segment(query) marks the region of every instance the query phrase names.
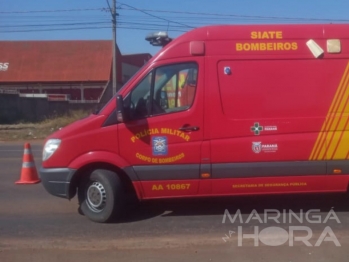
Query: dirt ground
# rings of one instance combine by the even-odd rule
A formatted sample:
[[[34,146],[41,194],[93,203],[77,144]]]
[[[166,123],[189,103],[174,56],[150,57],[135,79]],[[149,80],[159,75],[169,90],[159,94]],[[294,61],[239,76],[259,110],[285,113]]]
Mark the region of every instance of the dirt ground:
[[[0,125],[0,141],[8,141],[25,140],[42,139],[44,138],[53,132],[59,129],[60,128],[56,128],[49,126],[48,126],[41,124],[17,124],[13,125]]]

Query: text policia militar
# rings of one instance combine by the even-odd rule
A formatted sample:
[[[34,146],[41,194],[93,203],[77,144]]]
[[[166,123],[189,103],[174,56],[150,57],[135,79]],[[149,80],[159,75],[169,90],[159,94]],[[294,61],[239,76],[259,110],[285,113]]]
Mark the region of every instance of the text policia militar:
[[[236,51],[294,51],[298,49],[298,45],[297,42],[287,42],[281,41],[283,38],[283,32],[281,31],[252,31],[249,37],[253,40],[263,40],[266,42],[254,42],[236,43]],[[273,40],[269,42],[268,42],[264,40]]]
[[[131,137],[131,141],[134,143],[138,140],[142,138],[160,134],[165,135],[170,135],[179,137],[183,139],[188,142],[190,140],[190,136],[186,134],[181,131],[175,129],[169,128],[153,128],[149,129],[145,129],[140,132],[136,133],[135,135]]]

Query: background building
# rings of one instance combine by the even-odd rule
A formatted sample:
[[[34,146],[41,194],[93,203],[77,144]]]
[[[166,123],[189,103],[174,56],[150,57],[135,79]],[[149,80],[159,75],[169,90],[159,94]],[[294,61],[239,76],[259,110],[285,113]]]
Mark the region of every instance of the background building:
[[[95,40],[93,41],[0,41],[0,123],[9,123],[23,120],[38,121],[54,115],[64,114],[73,109],[93,110],[101,107],[112,97],[112,40]],[[120,88],[131,76],[151,58],[151,54],[134,54],[122,56],[117,47],[117,84]]]
[[[0,41],[0,93],[9,93],[30,94],[36,97],[40,96],[42,97],[46,96],[50,99],[56,99],[63,98],[75,102],[100,102],[103,96],[111,97],[112,57],[112,41],[106,40],[96,40],[94,41]],[[122,56],[117,47],[117,82],[119,87],[125,82],[145,63],[151,58],[151,54],[135,54]]]

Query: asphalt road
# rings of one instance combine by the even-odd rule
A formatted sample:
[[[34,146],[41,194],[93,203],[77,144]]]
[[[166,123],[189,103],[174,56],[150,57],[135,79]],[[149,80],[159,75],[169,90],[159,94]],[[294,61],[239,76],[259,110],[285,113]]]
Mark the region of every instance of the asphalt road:
[[[14,182],[19,179],[23,152],[23,143],[0,143],[0,262],[15,261],[124,261],[276,261],[348,261],[349,235],[349,203],[343,195],[270,196],[164,201],[150,201],[128,209],[121,222],[112,224],[100,224],[92,222],[78,213],[77,199],[70,201],[49,195],[41,184],[31,185],[15,185]],[[32,143],[32,148],[37,168],[40,164],[41,154],[41,143]],[[232,224],[227,215],[225,223],[222,223],[224,211],[229,210],[232,220],[237,211],[241,212],[242,221],[238,221],[239,217]],[[260,237],[255,239],[239,237],[239,228],[243,234],[254,234],[256,229]],[[309,234],[308,246],[297,238]],[[274,209],[273,213],[269,213],[267,222],[264,213],[266,209]],[[275,216],[275,209],[280,212],[280,218],[270,219]],[[313,209],[321,210],[312,212],[307,218],[306,212]],[[331,209],[334,212],[326,219]],[[322,235],[326,228],[331,230]],[[319,246],[314,246],[318,240]]]

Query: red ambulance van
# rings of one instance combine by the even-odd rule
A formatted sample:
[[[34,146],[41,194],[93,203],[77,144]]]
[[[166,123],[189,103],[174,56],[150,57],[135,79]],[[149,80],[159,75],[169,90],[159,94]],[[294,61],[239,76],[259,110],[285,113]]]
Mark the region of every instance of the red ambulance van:
[[[184,34],[166,45],[131,79],[103,109],[58,131],[47,138],[43,151],[43,160],[40,175],[46,190],[53,195],[70,199],[77,193],[82,212],[90,219],[97,222],[106,222],[122,213],[127,193],[134,193],[139,200],[181,197],[200,197],[232,195],[271,194],[327,192],[347,192],[349,178],[349,25],[278,25],[212,26],[200,28]]]

